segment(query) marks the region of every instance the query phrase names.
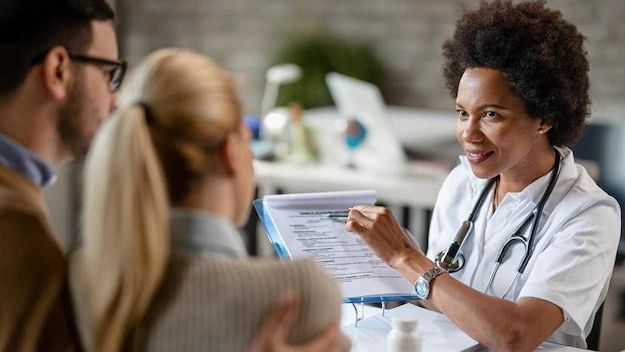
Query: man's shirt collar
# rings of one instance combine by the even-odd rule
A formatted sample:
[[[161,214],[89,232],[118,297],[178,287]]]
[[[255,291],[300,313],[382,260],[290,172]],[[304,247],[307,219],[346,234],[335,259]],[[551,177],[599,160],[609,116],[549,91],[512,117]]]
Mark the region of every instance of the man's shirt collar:
[[[6,135],[0,133],[0,163],[8,167],[14,171],[22,175],[38,186],[43,188],[53,183],[56,178],[56,173],[54,168],[36,155],[34,153]]]

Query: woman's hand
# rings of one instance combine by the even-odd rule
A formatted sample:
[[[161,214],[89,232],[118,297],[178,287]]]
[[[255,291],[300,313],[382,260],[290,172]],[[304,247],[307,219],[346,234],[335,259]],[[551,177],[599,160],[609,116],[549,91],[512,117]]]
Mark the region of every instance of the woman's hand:
[[[297,320],[297,316],[299,311],[299,300],[296,295],[288,294],[282,297],[277,304],[273,307],[272,311],[253,340],[248,352],[315,352],[319,351],[330,352],[337,352],[341,351],[344,345],[339,327],[338,321],[333,321],[321,332],[311,340],[303,344],[295,345],[290,345],[287,340],[290,330]]]
[[[387,208],[373,205],[360,205],[351,208],[349,215],[346,222],[346,227],[348,231],[357,233],[378,256],[391,267],[397,268],[399,264],[407,258],[424,256],[418,245],[408,231],[402,228],[397,221],[392,213]]]

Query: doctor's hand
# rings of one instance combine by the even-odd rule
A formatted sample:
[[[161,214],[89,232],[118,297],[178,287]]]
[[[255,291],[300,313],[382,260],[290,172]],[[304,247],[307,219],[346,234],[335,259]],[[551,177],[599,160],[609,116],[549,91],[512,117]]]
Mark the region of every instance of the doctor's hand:
[[[398,262],[406,258],[412,257],[425,256],[410,233],[402,227],[388,208],[372,205],[360,205],[351,208],[349,215],[346,222],[346,227],[348,231],[355,232],[363,239],[376,255],[390,266],[396,268]]]
[[[345,342],[339,328],[338,321],[332,321],[327,327],[311,340],[302,344],[292,345],[288,343],[288,336],[292,326],[296,323],[299,310],[299,301],[296,295],[288,294],[280,298],[279,302],[275,304],[269,316],[265,321],[252,342],[248,352],[315,352],[319,351],[330,352],[338,352],[345,349]]]

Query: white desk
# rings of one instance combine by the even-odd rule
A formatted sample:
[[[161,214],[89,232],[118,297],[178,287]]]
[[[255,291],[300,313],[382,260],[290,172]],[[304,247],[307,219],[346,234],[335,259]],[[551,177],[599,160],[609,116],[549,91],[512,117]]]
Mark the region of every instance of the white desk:
[[[353,324],[354,314],[351,305],[343,304],[342,331],[352,339],[353,347],[351,352],[385,352],[386,337],[390,329],[390,321],[388,317],[394,315],[415,315],[419,321],[418,327],[423,343],[423,352],[457,352],[465,351],[478,352],[495,352],[480,345],[461,331],[444,316],[413,305],[404,305],[387,311],[386,318],[382,318],[380,308],[366,307],[366,312],[369,312],[356,328]],[[535,351],[566,352],[582,352],[586,350],[545,342]],[[440,335],[445,335],[443,339]]]
[[[426,214],[417,210],[429,210],[433,208],[439,190],[449,171],[449,166],[430,162],[411,162],[405,174],[396,176],[383,176],[338,166],[325,164],[311,164],[301,165],[284,162],[271,162],[255,160],[254,165],[258,188],[258,197],[270,194],[274,194],[279,190],[285,193],[320,192],[328,191],[373,189],[377,192],[378,202],[384,203],[400,218],[399,210],[404,206],[411,210],[409,221],[405,224],[413,234],[422,246],[426,238],[425,230],[428,220]],[[258,228],[258,252],[262,255],[274,253],[269,246],[263,228]]]
[[[414,162],[410,164],[408,173],[400,176],[382,176],[344,167],[322,164],[310,164],[300,165],[284,162],[271,162],[255,160],[254,165],[258,185],[261,195],[272,194],[278,189],[291,193],[296,192],[315,192],[345,190],[374,189],[380,201],[388,202],[393,204],[433,208],[438,192],[449,171],[448,166],[426,162]]]

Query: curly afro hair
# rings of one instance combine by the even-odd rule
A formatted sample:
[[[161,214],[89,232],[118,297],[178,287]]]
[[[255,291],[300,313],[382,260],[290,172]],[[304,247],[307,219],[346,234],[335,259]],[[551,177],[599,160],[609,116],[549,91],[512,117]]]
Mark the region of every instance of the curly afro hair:
[[[457,96],[460,79],[467,68],[486,67],[496,69],[502,72],[515,92],[519,94],[524,101],[529,114],[542,119],[553,126],[548,133],[550,144],[558,146],[571,146],[581,134],[590,106],[588,73],[589,65],[583,45],[584,37],[577,31],[576,27],[562,18],[561,12],[551,10],[545,7],[545,1],[521,2],[515,5],[510,1],[495,0],[489,3],[483,1],[478,10],[465,13],[458,21],[454,35],[444,43],[442,48],[445,61],[443,68],[446,84],[453,98]]]

